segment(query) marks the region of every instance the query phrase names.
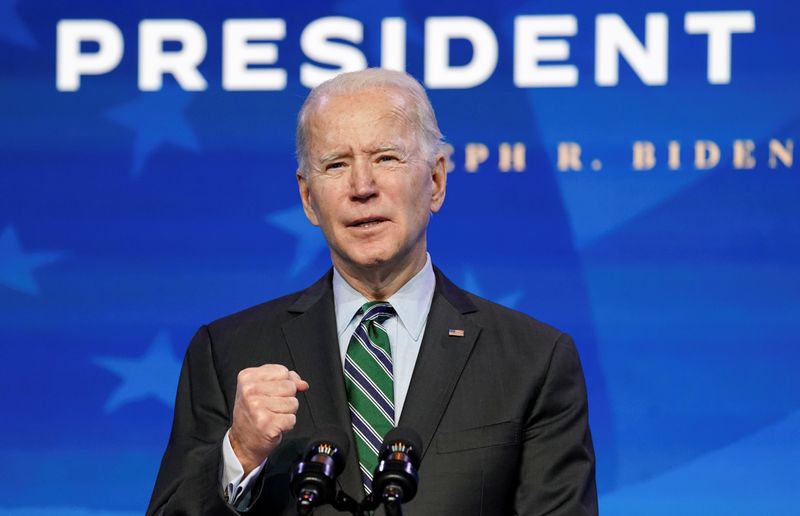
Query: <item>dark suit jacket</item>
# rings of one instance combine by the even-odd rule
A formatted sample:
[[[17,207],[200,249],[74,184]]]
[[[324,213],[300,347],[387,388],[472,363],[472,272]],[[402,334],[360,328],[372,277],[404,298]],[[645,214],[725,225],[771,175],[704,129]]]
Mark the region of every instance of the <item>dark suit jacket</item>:
[[[436,287],[425,332],[399,425],[416,430],[424,441],[418,495],[404,507],[406,515],[597,515],[594,456],[589,428],[585,387],[578,355],[570,337],[527,316],[459,290],[436,269]],[[361,499],[361,481],[352,434],[338,346],[330,272],[309,289],[249,309],[202,327],[189,345],[181,374],[171,434],[147,514],[173,515],[236,514],[223,499],[221,488],[221,441],[230,426],[238,373],[241,369],[277,362],[297,371],[311,386],[301,397],[295,430],[285,434],[281,446],[272,454],[254,488],[251,514],[283,515],[296,514],[288,486],[289,471],[318,426],[332,423],[347,431],[351,440],[347,466],[338,483],[348,493]],[[448,336],[448,329],[464,329],[464,337]],[[335,514],[327,506],[315,514]]]

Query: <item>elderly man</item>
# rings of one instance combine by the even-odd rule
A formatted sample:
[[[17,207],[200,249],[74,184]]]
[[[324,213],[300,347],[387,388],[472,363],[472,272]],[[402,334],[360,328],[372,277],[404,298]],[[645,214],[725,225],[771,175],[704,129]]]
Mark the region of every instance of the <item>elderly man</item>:
[[[425,236],[430,215],[442,208],[447,176],[437,121],[423,88],[405,73],[371,69],[340,75],[312,90],[300,111],[297,134],[299,192],[308,220],[323,230],[334,268],[308,289],[229,316],[201,328],[189,346],[180,379],[173,429],[147,514],[231,514],[246,510],[254,514],[295,514],[287,480],[291,468],[316,428],[330,423],[347,430],[351,443],[347,466],[338,484],[357,499],[370,490],[377,446],[393,424],[414,429],[423,438],[418,495],[404,508],[407,514],[429,515],[516,514],[580,515],[597,513],[593,450],[588,424],[586,393],[579,359],[570,337],[531,318],[460,290],[431,264]],[[318,514],[334,512],[326,506]]]

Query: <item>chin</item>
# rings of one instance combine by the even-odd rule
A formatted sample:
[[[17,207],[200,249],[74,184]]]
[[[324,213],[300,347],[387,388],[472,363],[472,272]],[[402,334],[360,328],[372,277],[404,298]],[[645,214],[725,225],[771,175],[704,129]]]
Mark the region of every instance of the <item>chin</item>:
[[[363,256],[353,262],[357,265],[366,268],[370,268],[379,267],[385,264],[391,260],[382,255],[369,255],[367,256]]]
[[[373,268],[382,266],[393,261],[396,255],[383,249],[370,249],[351,254],[346,258],[355,266],[366,268]]]

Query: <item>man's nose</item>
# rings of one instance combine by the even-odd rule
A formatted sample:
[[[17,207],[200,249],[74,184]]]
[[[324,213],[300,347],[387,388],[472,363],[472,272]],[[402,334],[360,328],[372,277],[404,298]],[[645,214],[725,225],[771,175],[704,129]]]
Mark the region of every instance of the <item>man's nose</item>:
[[[376,195],[377,191],[374,172],[368,159],[356,159],[352,165],[350,177],[351,187],[351,195],[354,200],[366,200]]]

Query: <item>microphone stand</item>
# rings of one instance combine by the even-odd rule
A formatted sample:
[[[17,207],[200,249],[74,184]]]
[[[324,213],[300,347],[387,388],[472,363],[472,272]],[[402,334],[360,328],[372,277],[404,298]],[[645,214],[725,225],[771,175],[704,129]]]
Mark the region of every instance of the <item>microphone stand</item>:
[[[337,510],[340,512],[348,512],[355,516],[364,516],[364,512],[363,503],[359,503],[353,498],[343,491],[339,491],[332,505]]]
[[[372,511],[376,509],[381,505],[381,501],[369,495],[360,503],[343,491],[338,491],[335,500],[330,503],[338,512],[347,512],[355,516],[365,516],[368,511]],[[402,489],[394,486],[389,486],[384,494],[383,503],[386,512],[386,516],[402,516],[402,500],[403,496]],[[297,511],[298,516],[309,516],[313,514],[314,506],[301,504],[298,504]]]
[[[402,508],[402,500],[403,494],[402,489],[396,486],[389,486],[384,493],[383,499],[386,513],[387,516],[402,516],[403,513]]]
[[[403,513],[402,506],[404,494],[402,488],[398,486],[387,486],[385,492],[383,493],[382,500],[378,498],[374,492],[367,496],[360,505],[361,514],[365,511],[373,511],[383,504],[387,516],[402,516]]]

